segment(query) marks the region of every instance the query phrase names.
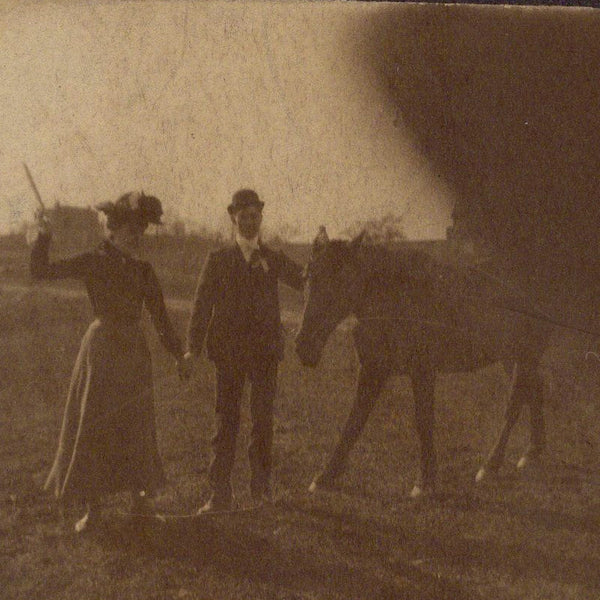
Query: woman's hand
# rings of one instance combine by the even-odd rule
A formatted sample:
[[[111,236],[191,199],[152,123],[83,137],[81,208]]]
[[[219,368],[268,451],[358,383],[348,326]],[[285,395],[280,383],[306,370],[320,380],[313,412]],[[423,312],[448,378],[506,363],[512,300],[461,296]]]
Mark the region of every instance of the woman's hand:
[[[52,235],[51,225],[49,219],[45,215],[43,210],[40,209],[36,211],[35,218],[35,222],[38,229],[42,235],[48,236]]]
[[[49,219],[45,215],[41,209],[35,213],[34,221],[27,230],[26,237],[27,244],[31,246],[36,243],[39,237],[52,238],[52,231]]]

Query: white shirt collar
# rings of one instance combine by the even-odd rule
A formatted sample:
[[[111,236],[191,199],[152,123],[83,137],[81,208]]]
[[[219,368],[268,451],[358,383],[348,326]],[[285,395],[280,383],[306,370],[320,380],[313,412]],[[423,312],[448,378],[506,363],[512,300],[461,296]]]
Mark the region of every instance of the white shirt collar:
[[[259,237],[257,236],[251,239],[247,239],[242,236],[238,233],[236,233],[236,242],[243,254],[246,262],[249,262],[253,251],[258,250],[260,246],[259,245]]]

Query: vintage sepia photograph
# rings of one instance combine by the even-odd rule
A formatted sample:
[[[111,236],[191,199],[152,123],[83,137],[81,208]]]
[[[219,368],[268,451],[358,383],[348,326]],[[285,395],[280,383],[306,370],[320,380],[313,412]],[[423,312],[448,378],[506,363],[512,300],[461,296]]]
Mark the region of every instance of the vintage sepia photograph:
[[[9,0],[0,5],[0,597],[10,600],[172,600],[598,600],[600,589],[600,11],[584,6],[343,1],[177,0]]]

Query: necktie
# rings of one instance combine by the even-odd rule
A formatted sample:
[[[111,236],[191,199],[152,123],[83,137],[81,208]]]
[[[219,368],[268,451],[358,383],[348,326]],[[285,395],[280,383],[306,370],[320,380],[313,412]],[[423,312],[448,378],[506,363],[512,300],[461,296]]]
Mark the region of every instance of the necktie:
[[[251,252],[249,263],[251,267],[252,268],[256,268],[260,266],[261,266],[261,254],[259,250],[255,249]]]

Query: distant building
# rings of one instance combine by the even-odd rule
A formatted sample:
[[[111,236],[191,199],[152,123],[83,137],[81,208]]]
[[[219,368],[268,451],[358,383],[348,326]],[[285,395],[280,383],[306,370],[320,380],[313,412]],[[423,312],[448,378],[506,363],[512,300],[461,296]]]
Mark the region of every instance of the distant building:
[[[69,248],[79,248],[93,246],[102,238],[103,230],[98,218],[98,213],[90,207],[79,207],[68,205],[63,205],[57,202],[54,206],[46,211],[46,215],[50,221],[52,229],[54,242],[57,246]]]
[[[488,260],[496,251],[495,246],[478,231],[463,224],[455,221],[455,223],[446,229],[448,250],[449,254],[456,258],[465,262],[479,263]]]

